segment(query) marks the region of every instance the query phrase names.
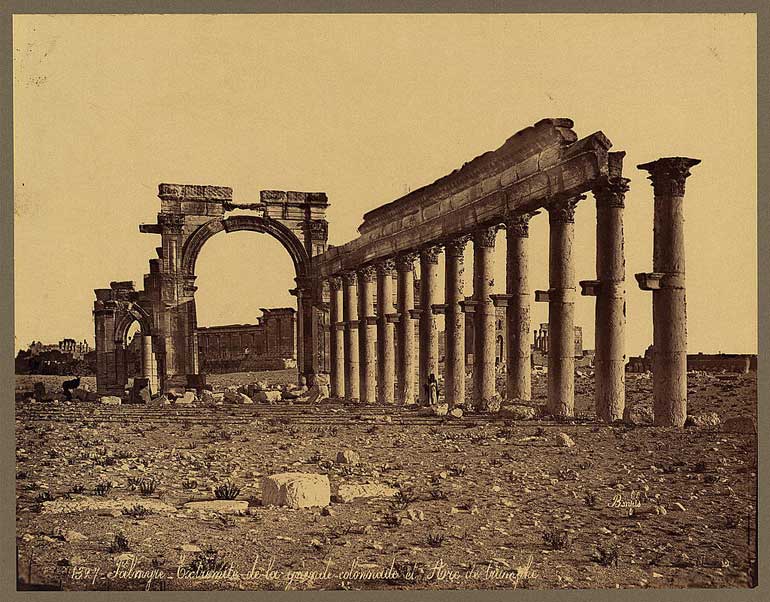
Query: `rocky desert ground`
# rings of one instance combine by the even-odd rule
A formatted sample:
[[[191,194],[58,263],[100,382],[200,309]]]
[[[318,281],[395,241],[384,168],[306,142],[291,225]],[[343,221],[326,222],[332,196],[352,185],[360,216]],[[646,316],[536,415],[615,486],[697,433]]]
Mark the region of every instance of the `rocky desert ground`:
[[[413,408],[296,402],[151,406],[31,401],[25,393],[42,380],[53,391],[68,377],[17,376],[16,426],[16,486],[19,589],[148,590],[489,589],[750,587],[755,580],[756,434],[737,418],[756,417],[756,374],[688,374],[689,412],[695,422],[682,429],[654,427],[646,423],[652,398],[650,374],[627,375],[627,404],[634,409],[627,423],[607,425],[596,422],[592,413],[592,374],[579,372],[576,383],[576,418],[568,421],[467,413],[461,417],[427,415]],[[263,504],[262,477],[287,472],[327,474],[333,498],[327,506],[295,509]],[[278,384],[294,381],[293,371],[209,376],[215,390],[261,381]],[[538,415],[546,395],[546,376],[534,375],[533,414]]]

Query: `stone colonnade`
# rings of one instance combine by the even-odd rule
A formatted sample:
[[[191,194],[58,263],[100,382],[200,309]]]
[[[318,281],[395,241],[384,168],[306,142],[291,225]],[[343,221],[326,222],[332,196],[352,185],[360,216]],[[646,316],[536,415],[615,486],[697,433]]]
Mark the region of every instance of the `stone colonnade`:
[[[504,221],[383,258],[329,278],[331,335],[331,396],[372,403],[409,405],[426,401],[424,391],[429,373],[438,376],[439,364],[435,314],[445,314],[444,399],[450,407],[464,406],[470,400],[475,411],[486,411],[496,398],[495,369],[495,305],[505,305],[508,336],[507,354],[506,399],[531,400],[530,319],[528,249],[529,221],[539,212],[531,210],[511,215]],[[626,179],[606,178],[593,191],[599,207],[597,222],[597,281],[581,281],[585,294],[597,295],[597,319],[603,323],[597,330],[598,367],[596,407],[602,419],[609,421],[622,417],[624,401],[624,346],[625,298],[623,260],[622,200],[628,184]],[[536,292],[536,300],[549,302],[549,339],[548,410],[556,417],[574,416],[574,307],[576,286],[573,250],[575,206],[584,196],[577,196],[555,199],[547,206],[550,227],[549,290]],[[496,234],[503,227],[506,231],[506,294],[493,295],[493,271]],[[472,400],[466,399],[466,383],[464,313],[474,314],[474,361],[472,375]],[[472,297],[465,299],[464,253],[470,241],[473,249]],[[440,253],[445,253],[444,296],[438,299],[438,265]],[[421,275],[419,306],[415,308],[414,269],[419,258]],[[397,300],[393,307],[394,286]]]

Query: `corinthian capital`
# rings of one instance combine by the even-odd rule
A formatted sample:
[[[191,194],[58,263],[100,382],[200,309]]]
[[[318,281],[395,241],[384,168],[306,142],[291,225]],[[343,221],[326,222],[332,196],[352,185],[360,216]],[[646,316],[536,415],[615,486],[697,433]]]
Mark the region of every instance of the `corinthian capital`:
[[[342,278],[336,275],[329,278],[329,282],[330,290],[335,291],[341,290],[342,284]]]
[[[432,264],[438,264],[439,256],[441,252],[441,246],[437,245],[432,245],[422,248],[420,251],[420,256],[421,262],[426,262]]]
[[[534,217],[539,212],[525,212],[527,213],[514,214],[507,219],[505,225],[507,233],[514,236],[522,238],[527,238],[529,235],[529,223],[532,217]]]
[[[396,258],[396,269],[400,272],[406,272],[414,270],[414,262],[418,254],[414,252],[408,252],[398,255]]]
[[[346,286],[351,286],[357,284],[357,273],[354,271],[344,272],[341,276],[343,281]]]
[[[558,200],[548,205],[549,219],[549,224],[568,223],[574,223],[574,215],[576,206],[579,201],[587,198],[583,195],[579,195],[577,196]]]
[[[471,239],[470,235],[465,234],[446,242],[445,247],[447,255],[457,258],[461,261],[464,259],[464,253],[467,243]]]
[[[376,277],[376,269],[374,265],[368,264],[359,269],[358,273],[359,281],[362,282],[371,283],[375,281]]]
[[[608,207],[623,208],[624,204],[625,194],[628,190],[630,180],[626,178],[614,178],[603,180],[596,185],[592,191],[598,206],[603,207]]]
[[[385,277],[394,275],[396,266],[396,261],[392,258],[388,258],[380,261],[377,265],[377,269],[378,273]]]
[[[672,157],[668,158],[661,158],[655,161],[638,165],[637,169],[646,170],[651,174],[648,177],[652,182],[654,190],[656,196],[684,196],[685,190],[685,181],[690,175],[690,168],[700,163],[701,160],[692,158],[682,157]]]
[[[496,225],[489,227],[481,228],[473,232],[473,237],[474,245],[478,247],[489,248],[494,248],[498,226]]]

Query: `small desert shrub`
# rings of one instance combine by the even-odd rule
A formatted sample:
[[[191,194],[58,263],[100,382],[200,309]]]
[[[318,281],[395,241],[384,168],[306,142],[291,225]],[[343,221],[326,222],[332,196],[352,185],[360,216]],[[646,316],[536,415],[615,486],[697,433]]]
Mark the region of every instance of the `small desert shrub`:
[[[212,548],[209,548],[196,554],[191,561],[189,567],[193,572],[204,574],[210,571],[227,571],[232,565],[232,563],[221,558],[218,551]]]
[[[240,492],[240,488],[233,483],[228,481],[218,486],[214,489],[214,493],[217,499],[224,500],[232,500],[236,498]]]
[[[596,506],[597,500],[595,493],[590,491],[586,493],[584,497],[584,501],[585,505],[592,508]]]
[[[725,522],[724,524],[726,529],[734,529],[740,526],[741,522],[740,518],[733,514],[728,514],[725,518]]]
[[[715,474],[706,474],[704,477],[704,483],[708,483],[711,484],[719,482],[719,476]]]
[[[24,471],[19,471],[18,473],[17,471],[16,478],[18,480],[23,480],[27,478],[28,477],[28,473]]]
[[[192,479],[190,480],[186,480],[182,481],[182,486],[183,488],[188,490],[193,489],[198,487],[198,484],[196,480]]]
[[[703,473],[707,471],[707,464],[703,461],[701,460],[696,463],[693,468],[693,472],[698,473]]]
[[[609,567],[613,565],[617,567],[619,563],[619,551],[616,545],[612,544],[607,546],[598,545],[592,559],[603,566]]]
[[[418,499],[417,495],[410,489],[405,488],[403,489],[398,489],[393,499],[392,503],[396,508],[401,509],[405,509],[410,504]]]
[[[105,481],[101,482],[94,486],[94,495],[101,496],[106,496],[111,489],[113,485],[109,482]]]
[[[448,496],[447,492],[439,488],[436,488],[431,491],[431,500],[447,500]]]
[[[130,507],[126,507],[122,508],[122,514],[128,516],[135,518],[142,518],[149,514],[151,514],[151,510],[144,506],[140,504],[135,504]]]
[[[48,501],[53,501],[56,497],[48,491],[44,490],[39,493],[35,498],[35,502],[39,504]]]
[[[466,465],[453,465],[448,468],[449,475],[456,477],[460,477],[464,475],[466,471]]]
[[[427,537],[427,541],[428,545],[434,548],[437,548],[441,546],[445,538],[445,534],[438,532],[429,533]]]
[[[114,535],[114,537],[108,549],[110,553],[124,552],[130,549],[128,538],[126,537],[124,533],[120,532]]]
[[[150,478],[148,479],[142,479],[139,484],[139,488],[140,494],[144,496],[148,496],[154,493],[158,485],[158,481],[154,478]]]
[[[75,494],[82,494],[85,490],[85,489],[84,485],[80,484],[76,484],[71,487],[70,492],[70,493]]]
[[[129,489],[133,491],[134,490],[139,486],[143,478],[139,477],[128,477],[127,481]]]
[[[569,536],[566,530],[559,528],[553,527],[544,532],[542,536],[544,541],[548,547],[554,550],[563,550],[567,548],[569,544]]]

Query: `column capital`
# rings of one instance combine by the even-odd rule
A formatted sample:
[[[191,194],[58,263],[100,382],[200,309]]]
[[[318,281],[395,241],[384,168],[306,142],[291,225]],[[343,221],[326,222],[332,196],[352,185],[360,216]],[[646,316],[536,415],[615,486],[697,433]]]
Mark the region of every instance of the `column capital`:
[[[333,275],[328,279],[330,290],[335,291],[341,290],[342,284],[342,280],[341,276],[337,275]]]
[[[356,284],[357,280],[357,273],[354,271],[348,271],[350,272],[345,272],[341,274],[341,279],[342,277],[343,283],[347,286],[351,286]]]
[[[470,240],[471,236],[469,234],[465,234],[445,242],[445,247],[447,255],[457,258],[462,262],[464,258],[464,253],[467,242]]]
[[[432,244],[427,246],[420,249],[420,258],[421,262],[426,262],[432,264],[438,264],[439,256],[442,250],[441,246],[437,244]]]
[[[661,158],[654,161],[638,165],[638,169],[647,171],[651,174],[647,178],[651,180],[656,195],[677,196],[684,196],[685,190],[685,179],[690,176],[690,168],[701,163],[700,159],[689,158],[685,157],[670,157],[668,158]]]
[[[414,251],[409,252],[397,255],[395,261],[396,265],[396,269],[400,272],[409,272],[414,270],[414,262],[418,254]]]
[[[522,238],[527,238],[529,235],[529,220],[540,212],[534,211],[530,212],[513,214],[506,219],[505,226],[507,233],[514,236]]]
[[[629,185],[630,179],[620,177],[618,178],[611,178],[605,179],[598,183],[592,190],[598,207],[624,208],[625,193],[629,190]]]
[[[376,267],[371,264],[367,264],[358,270],[358,277],[360,282],[364,282],[371,283],[375,281],[376,275]]]
[[[494,226],[486,227],[478,229],[473,232],[473,236],[474,246],[485,248],[494,248],[495,244],[496,236],[499,226],[495,224]]]
[[[549,224],[568,223],[574,223],[574,215],[576,206],[579,201],[585,199],[585,195],[578,195],[576,196],[557,200],[551,203],[547,208],[549,215]]]
[[[376,268],[378,275],[387,276],[393,276],[395,272],[396,264],[395,259],[391,258],[386,258],[376,263]]]

